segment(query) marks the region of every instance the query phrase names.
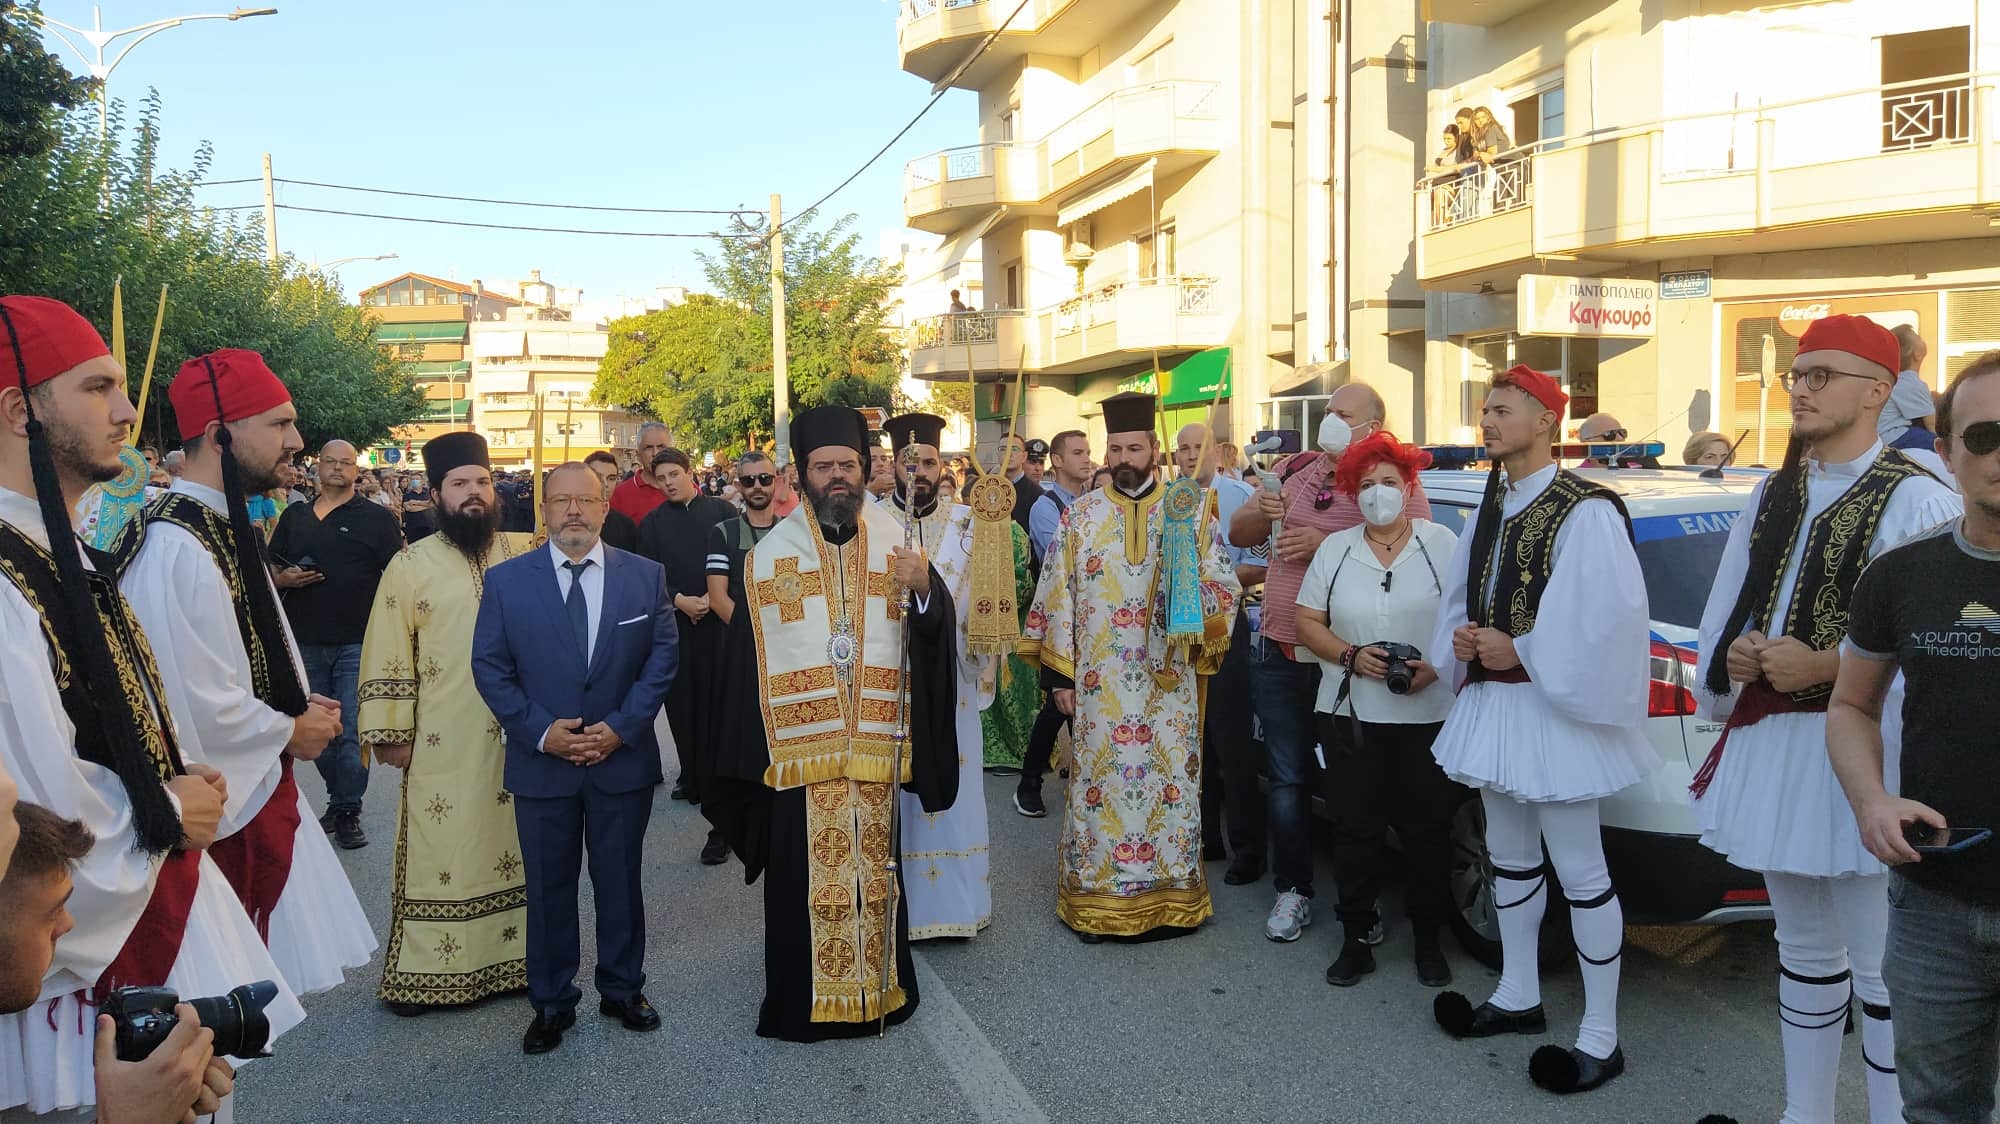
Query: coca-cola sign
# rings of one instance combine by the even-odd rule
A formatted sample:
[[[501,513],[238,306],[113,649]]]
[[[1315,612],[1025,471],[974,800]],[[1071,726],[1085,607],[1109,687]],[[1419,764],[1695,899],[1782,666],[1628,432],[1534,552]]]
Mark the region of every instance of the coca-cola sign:
[[[1517,330],[1521,335],[1632,338],[1650,338],[1654,335],[1659,289],[1652,280],[1617,278],[1572,278],[1531,275],[1520,277],[1517,295]]]
[[[1833,311],[1830,303],[1822,302],[1798,305],[1788,304],[1781,309],[1778,318],[1781,323],[1808,323],[1827,316]]]

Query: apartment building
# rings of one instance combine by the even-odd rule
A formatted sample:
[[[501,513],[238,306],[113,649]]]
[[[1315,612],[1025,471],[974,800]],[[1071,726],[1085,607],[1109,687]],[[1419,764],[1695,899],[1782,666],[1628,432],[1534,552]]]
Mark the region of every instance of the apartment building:
[[[469,428],[472,423],[471,365],[469,353],[470,325],[477,320],[499,318],[519,303],[515,298],[412,271],[395,277],[360,292],[360,305],[375,322],[375,344],[410,369],[429,407],[411,424],[395,428],[390,442],[377,452],[376,460],[386,460],[385,451],[394,447],[396,459],[421,466],[421,446],[430,439],[452,430]]]
[[[629,468],[636,456],[641,418],[616,407],[592,402],[591,392],[610,337],[605,323],[594,315],[601,304],[585,303],[581,290],[561,289],[543,280],[538,269],[526,281],[506,283],[521,299],[500,318],[475,322],[470,329],[471,382],[478,431],[486,438],[495,468],[545,468],[601,450],[618,454],[622,465]],[[537,462],[537,429],[540,433],[540,458]]]
[[[1790,427],[1787,397],[1771,376],[1788,368],[1803,329],[1820,316],[1847,312],[1917,328],[1931,346],[1920,374],[1937,389],[1971,357],[2000,343],[2000,165],[1995,165],[1994,71],[2000,70],[2000,3],[1995,0],[1840,0],[1817,4],[1695,0],[1425,0],[1430,29],[1428,137],[1434,138],[1460,107],[1486,107],[1509,134],[1507,149],[1486,169],[1437,174],[1415,191],[1416,272],[1426,293],[1427,409],[1434,439],[1470,439],[1487,378],[1516,361],[1559,373],[1573,396],[1571,423],[1598,408],[1667,443],[1672,461],[1691,429],[1716,429],[1741,440],[1738,463],[1776,463]]]
[[[904,210],[909,226],[942,235],[945,261],[979,243],[982,302],[973,313],[918,316],[909,328],[909,372],[923,379],[974,377],[979,443],[990,450],[1015,414],[1017,372],[1026,372],[1024,431],[1043,436],[1078,424],[1101,439],[1098,402],[1125,389],[1150,389],[1164,398],[1167,429],[1206,417],[1213,402],[1221,432],[1241,438],[1270,423],[1310,430],[1330,389],[1351,376],[1379,384],[1411,432],[1423,403],[1424,299],[1411,265],[1412,215],[1407,193],[1424,145],[1424,27],[1415,0],[1338,5],[1332,0],[1030,0],[1024,7],[990,0],[905,0],[898,30],[903,70],[978,92],[977,142],[918,158],[906,166]]]

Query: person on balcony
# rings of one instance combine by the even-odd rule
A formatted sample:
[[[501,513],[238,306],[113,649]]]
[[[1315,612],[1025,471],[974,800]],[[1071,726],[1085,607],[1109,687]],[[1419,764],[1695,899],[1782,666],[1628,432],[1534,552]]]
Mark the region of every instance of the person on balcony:
[[[960,290],[954,289],[949,292],[950,302],[949,313],[954,315],[969,313],[974,311],[962,301]]]
[[[1497,121],[1489,108],[1481,105],[1473,110],[1470,146],[1473,160],[1481,166],[1482,187],[1479,193],[1483,211],[1511,208],[1520,201],[1521,184],[1516,176],[1503,183],[1493,168],[1502,154],[1513,148],[1513,143],[1506,130]]]

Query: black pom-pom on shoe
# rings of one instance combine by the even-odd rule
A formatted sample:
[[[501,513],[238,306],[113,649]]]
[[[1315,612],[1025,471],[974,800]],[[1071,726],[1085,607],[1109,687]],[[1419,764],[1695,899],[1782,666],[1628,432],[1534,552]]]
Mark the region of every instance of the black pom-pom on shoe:
[[[1696,1124],[1740,1124],[1736,1118],[1720,1114],[1711,1113],[1701,1118]]]
[[[1455,1038],[1463,1038],[1471,1028],[1474,1016],[1474,1010],[1467,997],[1456,991],[1448,991],[1435,996],[1433,1009],[1434,1017],[1438,1025]]]
[[[1623,1073],[1624,1067],[1622,1048],[1615,1048],[1607,1059],[1599,1059],[1573,1048],[1545,1045],[1534,1051],[1529,1064],[1529,1074],[1534,1084],[1550,1093],[1567,1094],[1593,1090]]]

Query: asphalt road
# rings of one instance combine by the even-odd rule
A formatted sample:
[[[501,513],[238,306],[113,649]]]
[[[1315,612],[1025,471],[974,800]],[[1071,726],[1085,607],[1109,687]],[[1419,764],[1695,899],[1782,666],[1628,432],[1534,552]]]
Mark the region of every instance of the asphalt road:
[[[1749,1122],[1775,1120],[1783,1107],[1775,1012],[1775,955],[1768,924],[1714,929],[1630,929],[1624,962],[1621,1031],[1629,1072],[1596,1093],[1564,1100],[1536,1091],[1524,1072],[1535,1045],[1570,1042],[1581,1010],[1581,984],[1572,966],[1544,980],[1550,1036],[1454,1043],[1431,1023],[1431,991],[1416,984],[1397,900],[1375,974],[1353,989],[1331,989],[1322,979],[1339,937],[1330,912],[1295,945],[1272,944],[1261,935],[1270,886],[1226,887],[1212,863],[1216,917],[1193,936],[1155,944],[1082,946],[1053,916],[1055,818],[1028,821],[1011,811],[1011,779],[986,778],[992,829],[994,924],[976,940],[918,945],[922,1009],[885,1038],[802,1046],[759,1040],[752,1031],[762,987],[761,887],[744,886],[739,866],[704,868],[695,861],[706,829],[696,810],[660,796],[644,856],[649,929],[647,993],[665,1018],[660,1032],[637,1036],[594,1013],[587,921],[579,1024],[556,1053],[524,1058],[518,1040],[531,1014],[521,996],[405,1021],[375,1002],[380,960],[307,1004],[309,1020],[240,1074],[237,1119],[247,1122],[668,1121],[1080,1121],[1685,1122],[1722,1110]],[[385,924],[398,773],[376,770],[365,819],[371,846],[339,854],[378,928]],[[1865,1120],[1858,1039],[1849,1038],[1841,1076],[1841,1120]],[[1459,988],[1482,1000],[1496,978],[1448,943]],[[299,772],[316,807],[323,795],[313,769]]]

